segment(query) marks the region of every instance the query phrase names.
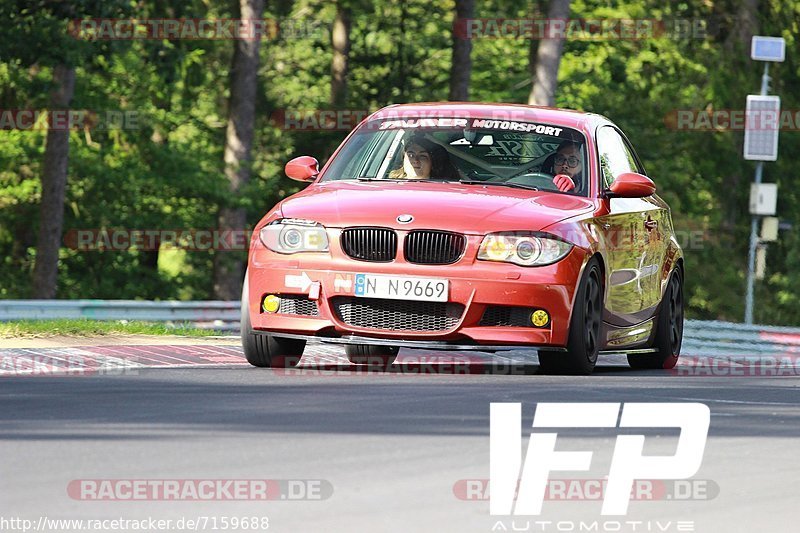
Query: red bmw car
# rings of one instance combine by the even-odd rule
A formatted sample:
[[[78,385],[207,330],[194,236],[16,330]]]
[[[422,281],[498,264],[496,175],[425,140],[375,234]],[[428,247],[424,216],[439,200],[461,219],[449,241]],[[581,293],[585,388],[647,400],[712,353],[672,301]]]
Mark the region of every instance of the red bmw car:
[[[253,231],[242,298],[241,340],[249,363],[261,367],[295,365],[309,340],[344,344],[351,363],[390,365],[401,347],[493,351],[531,347],[537,349],[542,370],[553,373],[589,374],[603,353],[626,353],[633,368],[672,368],[678,360],[683,332],[683,256],[674,234],[669,207],[655,194],[656,187],[624,134],[609,120],[597,114],[519,105],[434,103],[391,106],[370,115],[350,134],[320,171],[316,159],[305,155],[288,162],[285,171],[290,178],[311,183],[305,190],[285,199],[266,214]]]

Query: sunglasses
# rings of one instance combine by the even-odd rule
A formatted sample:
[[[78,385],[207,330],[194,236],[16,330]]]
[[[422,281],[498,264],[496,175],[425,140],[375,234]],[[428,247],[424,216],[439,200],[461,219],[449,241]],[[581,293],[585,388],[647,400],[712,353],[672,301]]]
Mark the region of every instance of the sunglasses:
[[[557,155],[554,160],[555,165],[562,165],[566,162],[569,167],[573,168],[577,167],[580,162],[578,158],[574,156],[570,156],[567,158],[561,155]]]

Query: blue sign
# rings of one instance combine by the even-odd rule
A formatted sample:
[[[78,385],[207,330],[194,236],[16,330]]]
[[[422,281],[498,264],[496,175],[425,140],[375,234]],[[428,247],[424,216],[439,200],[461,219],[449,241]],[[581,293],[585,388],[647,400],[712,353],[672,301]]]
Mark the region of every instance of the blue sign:
[[[366,278],[365,274],[356,274],[355,283],[355,296],[365,296],[365,288],[366,286],[365,279]]]

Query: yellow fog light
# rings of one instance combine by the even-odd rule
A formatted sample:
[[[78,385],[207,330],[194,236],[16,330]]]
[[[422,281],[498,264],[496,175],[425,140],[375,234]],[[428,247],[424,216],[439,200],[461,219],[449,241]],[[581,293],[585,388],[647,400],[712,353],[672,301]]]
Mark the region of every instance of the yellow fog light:
[[[510,256],[514,249],[514,244],[501,235],[490,235],[485,238],[481,245],[479,252],[479,258],[497,261],[504,261]]]
[[[280,298],[274,295],[266,295],[262,303],[262,308],[265,312],[272,313],[277,312],[280,306]]]
[[[538,327],[542,327],[548,324],[550,320],[549,314],[545,311],[540,309],[541,310],[535,310],[531,315],[531,321],[534,326]]]

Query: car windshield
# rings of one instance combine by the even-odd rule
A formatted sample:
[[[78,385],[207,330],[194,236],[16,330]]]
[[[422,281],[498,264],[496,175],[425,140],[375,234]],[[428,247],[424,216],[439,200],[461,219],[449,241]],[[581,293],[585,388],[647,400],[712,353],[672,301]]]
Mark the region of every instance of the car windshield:
[[[567,174],[576,186],[564,193],[588,196],[588,181],[584,166],[586,159],[585,138],[576,130],[558,125],[490,119],[422,118],[397,120],[373,120],[362,126],[348,141],[325,172],[322,181],[353,180],[395,182],[401,180],[425,180],[512,187],[561,192],[552,179],[557,174]]]

